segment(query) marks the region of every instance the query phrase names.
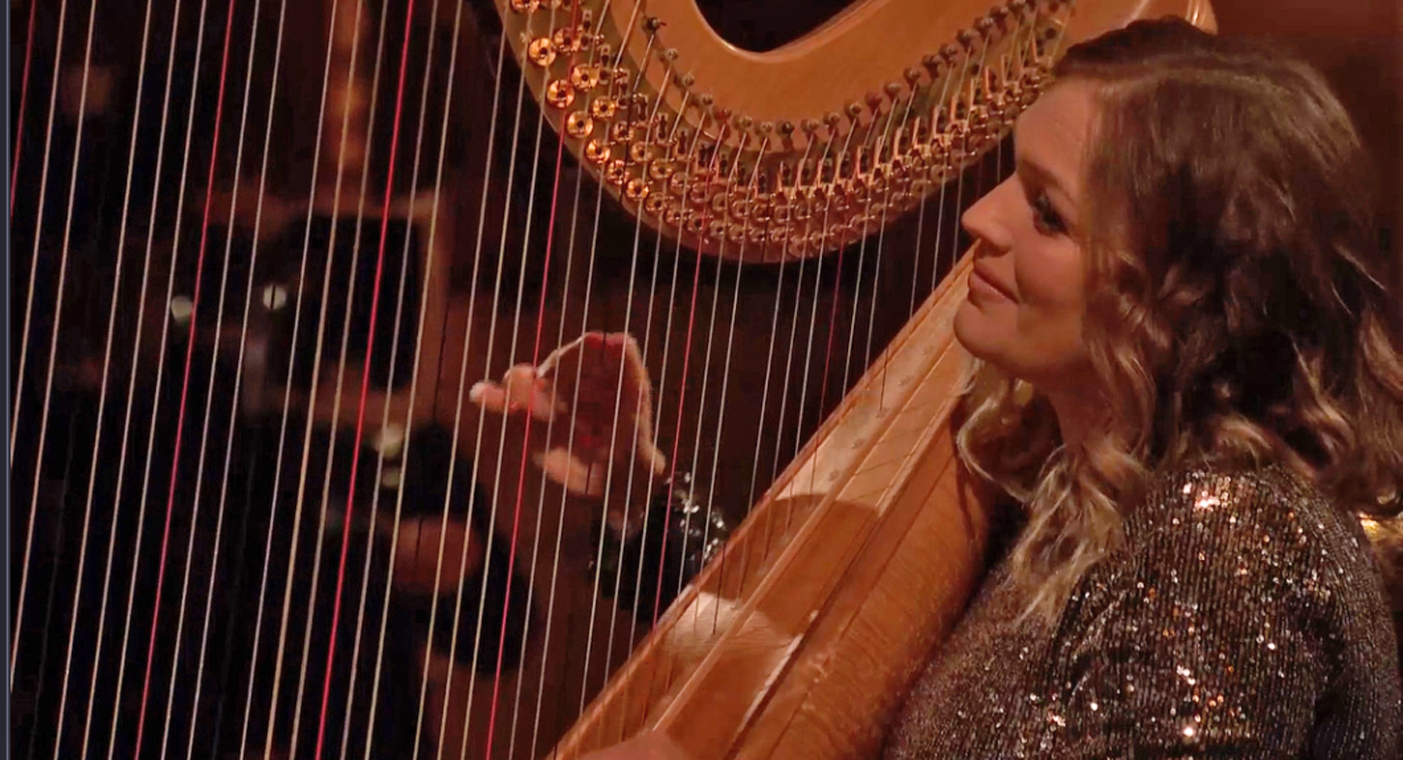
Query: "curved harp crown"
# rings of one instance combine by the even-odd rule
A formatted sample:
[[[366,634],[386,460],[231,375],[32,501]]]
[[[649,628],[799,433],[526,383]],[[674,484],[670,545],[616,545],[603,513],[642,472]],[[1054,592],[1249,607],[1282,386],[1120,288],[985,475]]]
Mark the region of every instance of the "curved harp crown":
[[[800,41],[767,53],[741,51],[717,37],[692,2],[553,2],[498,0],[506,32],[549,119],[581,161],[622,204],[645,223],[695,249],[728,258],[770,262],[833,251],[871,234],[915,206],[994,144],[1043,87],[1072,17],[1072,4],[1064,0],[1017,0],[991,6],[975,19],[975,3],[870,1],[858,3]],[[1079,26],[1104,28],[1131,17],[1129,3],[1089,2],[1092,17]]]

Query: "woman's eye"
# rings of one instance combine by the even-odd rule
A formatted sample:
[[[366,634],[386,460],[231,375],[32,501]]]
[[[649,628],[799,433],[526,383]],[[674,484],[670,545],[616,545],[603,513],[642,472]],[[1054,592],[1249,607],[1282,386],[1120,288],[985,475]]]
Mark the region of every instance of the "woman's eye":
[[[1066,233],[1066,226],[1061,216],[1056,212],[1046,194],[1040,193],[1033,199],[1034,223],[1035,227],[1040,232],[1047,235]]]

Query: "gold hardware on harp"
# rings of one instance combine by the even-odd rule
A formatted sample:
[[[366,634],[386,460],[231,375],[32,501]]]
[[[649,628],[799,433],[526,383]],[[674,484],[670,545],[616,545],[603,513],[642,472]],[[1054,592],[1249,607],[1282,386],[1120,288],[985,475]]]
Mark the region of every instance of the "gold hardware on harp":
[[[924,22],[949,17],[947,12],[901,7],[896,3],[866,3],[848,15],[873,17],[836,36],[832,27],[814,33],[795,50],[746,55],[720,44],[693,11],[662,6],[648,12],[672,12],[666,24],[651,24],[620,2],[600,9],[599,23],[579,32],[582,22],[567,11],[503,14],[509,40],[532,40],[518,53],[535,65],[524,67],[529,84],[553,107],[546,115],[570,139],[567,144],[599,167],[612,146],[619,148],[623,163],[606,167],[605,187],[648,223],[693,248],[725,257],[758,260],[818,255],[850,243],[919,204],[943,179],[988,151],[1041,86],[1069,7],[1056,2],[1017,2],[997,8],[948,39],[942,26]],[[771,178],[753,190],[754,204],[728,204],[745,189],[736,182],[704,182],[706,159],[684,154],[685,136],[661,139],[662,158],[632,150],[638,138],[627,127],[637,123],[638,111],[625,109],[605,135],[588,141],[578,113],[560,113],[583,97],[594,120],[614,121],[618,89],[629,85],[628,71],[644,72],[629,99],[645,109],[655,104],[653,119],[704,133],[705,150],[723,151],[746,167],[740,178],[758,171]],[[619,50],[620,70],[605,89],[589,95],[595,80],[581,75],[576,53],[554,43],[564,35],[600,38],[609,50]],[[849,55],[854,44],[892,44],[908,58],[853,67],[834,59],[824,68],[791,65],[797,59]],[[750,224],[767,227],[767,234],[748,246],[725,231]],[[834,198],[829,203],[804,204],[802,216],[788,214],[789,202],[796,192]],[[723,207],[712,227],[683,221],[711,204]],[[900,31],[862,38],[898,12],[906,16]],[[665,190],[674,190],[658,214],[638,203]],[[768,86],[739,85],[734,79],[756,80],[755,71],[764,71]],[[585,66],[612,65],[591,55]],[[817,156],[830,156],[829,166],[815,165]],[[772,206],[786,209],[780,216],[767,213]],[[844,89],[861,95],[842,100]],[[691,192],[675,193],[690,181]],[[909,50],[927,51],[914,59]],[[665,52],[656,62],[650,52]]]

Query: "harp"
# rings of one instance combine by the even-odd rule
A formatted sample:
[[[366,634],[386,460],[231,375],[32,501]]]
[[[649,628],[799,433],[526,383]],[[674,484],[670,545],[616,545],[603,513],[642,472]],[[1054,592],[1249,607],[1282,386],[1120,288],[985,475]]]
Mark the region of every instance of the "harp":
[[[965,3],[860,2],[781,49],[757,54],[723,43],[691,2],[500,0],[479,16],[461,2],[165,0],[144,6],[71,1],[12,4],[15,60],[24,61],[11,152],[11,228],[16,256],[11,359],[12,593],[9,684],[17,739],[34,755],[573,757],[649,728],[665,731],[695,756],[860,756],[874,749],[886,712],[958,614],[979,573],[986,519],[954,460],[950,421],[964,360],[948,328],[963,291],[956,213],[999,168],[1000,143],[1063,46],[1137,17],[1175,13],[1211,26],[1211,9],[1197,0]],[[641,332],[670,469],[690,471],[707,507],[744,518],[722,552],[661,612],[638,616],[602,598],[601,520],[524,468],[525,445],[508,426],[464,411],[464,387],[590,328]]]

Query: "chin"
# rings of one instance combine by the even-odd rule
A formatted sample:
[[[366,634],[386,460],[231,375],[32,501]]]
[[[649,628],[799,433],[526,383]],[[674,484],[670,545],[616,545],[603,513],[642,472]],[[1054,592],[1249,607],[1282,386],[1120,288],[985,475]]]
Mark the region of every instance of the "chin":
[[[960,345],[975,358],[988,362],[997,363],[999,341],[996,334],[997,328],[990,316],[967,299],[958,309],[953,320],[953,332]]]

